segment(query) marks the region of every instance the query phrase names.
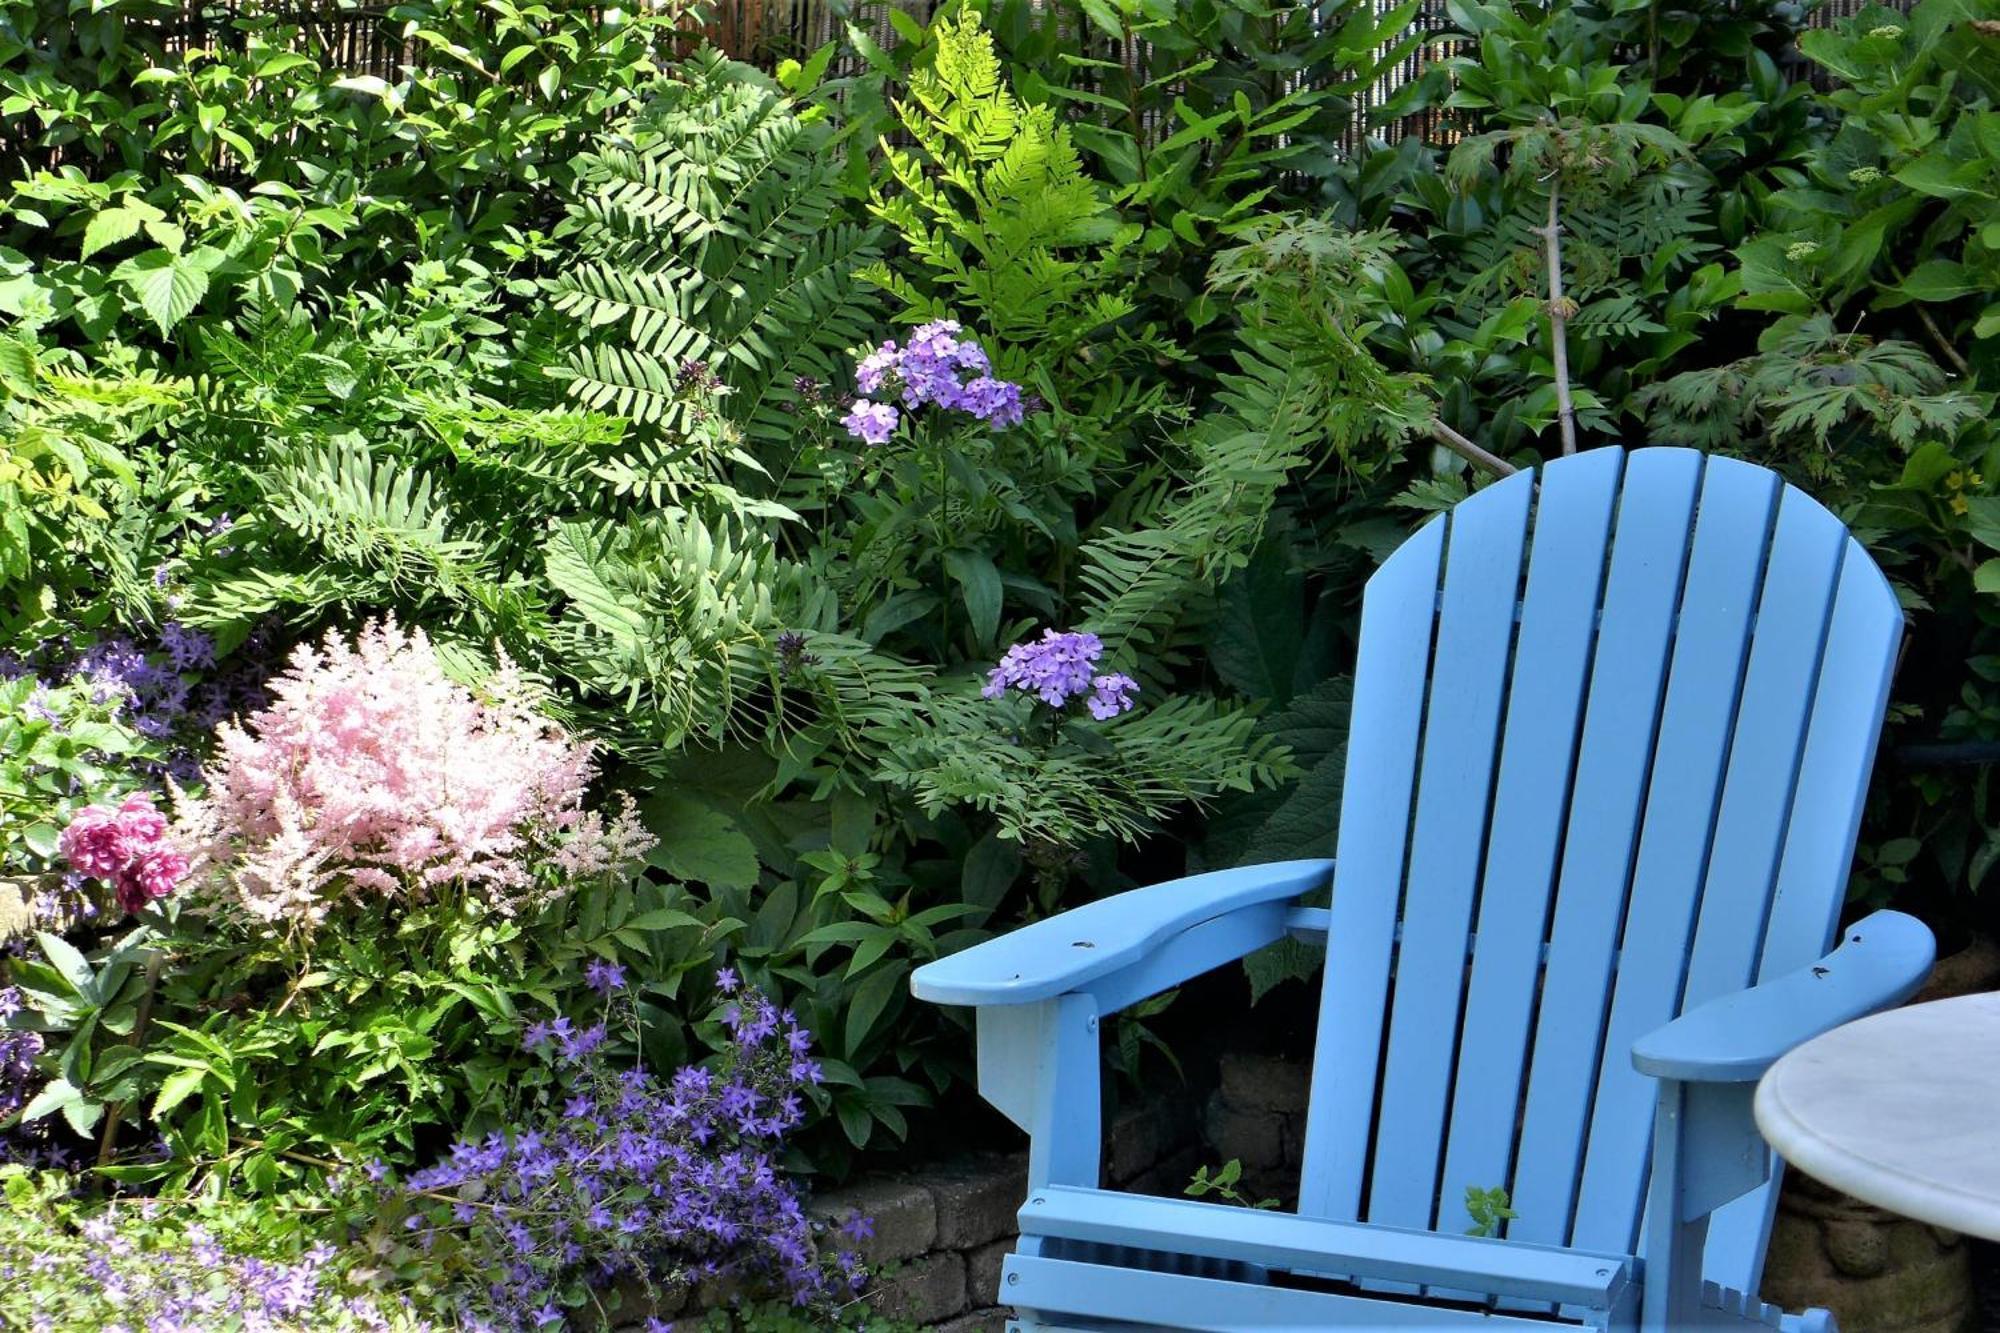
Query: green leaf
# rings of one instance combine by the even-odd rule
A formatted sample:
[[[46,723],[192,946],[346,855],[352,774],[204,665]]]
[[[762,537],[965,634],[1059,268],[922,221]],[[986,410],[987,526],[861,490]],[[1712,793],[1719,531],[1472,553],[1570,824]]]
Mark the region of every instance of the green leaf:
[[[1921,264],[1896,286],[1895,290],[1914,300],[1932,302],[1947,301],[1982,290],[1982,283],[1959,262],[1942,259],[1931,259]]]
[[[22,1109],[19,1116],[23,1123],[35,1121],[66,1107],[82,1099],[85,1094],[62,1078],[55,1078],[43,1087]]]
[[[748,888],[756,884],[760,870],[754,846],[730,818],[698,799],[669,791],[657,792],[641,804],[640,811],[647,828],[659,840],[646,856],[647,862],[674,877],[722,888]]]
[[[963,600],[978,643],[983,647],[992,645],[997,634],[1004,595],[1001,577],[991,558],[983,552],[960,548],[945,552],[944,562],[947,572],[960,586]]]
[[[845,1054],[853,1056],[876,1028],[877,1020],[900,993],[906,970],[902,964],[891,964],[870,975],[860,983],[848,1005],[845,1026]]]
[[[199,256],[173,254],[164,249],[154,249],[121,263],[112,273],[113,278],[131,290],[164,336],[197,307],[209,289],[210,279],[206,264]]]
[[[623,923],[622,929],[642,931],[658,931],[689,927],[702,928],[706,925],[701,919],[687,912],[672,908],[658,908],[640,914]]]
[[[151,1118],[158,1120],[200,1089],[209,1071],[205,1068],[180,1068],[163,1080],[151,1111]]]
[[[137,234],[144,219],[138,211],[125,207],[116,207],[97,212],[85,229],[80,258],[86,260],[99,251],[128,239]]]
[[[1244,695],[1284,704],[1291,699],[1305,646],[1305,617],[1303,613],[1303,578],[1290,567],[1287,544],[1280,536],[1261,542],[1248,564],[1225,585],[1214,622],[1207,635],[1210,661],[1222,679]]]
[[[1980,592],[1990,594],[2000,594],[2000,557],[1983,561],[1974,571],[1974,586]]]
[[[97,997],[95,973],[81,952],[60,937],[48,932],[37,932],[37,939],[45,956],[77,993],[87,999],[95,1001]]]
[[[336,80],[332,86],[337,89],[350,91],[377,98],[389,98],[394,91],[392,86],[380,77],[371,75],[349,76]]]

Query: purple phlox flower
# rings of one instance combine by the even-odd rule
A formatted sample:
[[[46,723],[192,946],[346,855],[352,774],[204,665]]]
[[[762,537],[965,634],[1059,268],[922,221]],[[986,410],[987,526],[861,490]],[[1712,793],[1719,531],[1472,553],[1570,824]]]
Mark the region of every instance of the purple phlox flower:
[[[853,437],[871,446],[885,444],[893,435],[900,421],[900,411],[892,404],[878,404],[866,398],[857,398],[841,423]]]
[[[614,992],[623,988],[626,983],[625,969],[619,964],[595,958],[585,967],[585,980],[588,985],[607,997]]]
[[[1011,646],[989,675],[981,694],[988,698],[998,698],[1011,689],[1036,696],[1051,707],[1061,707],[1094,688],[1094,667],[1103,650],[1098,636],[1085,632],[1060,632],[1049,628],[1040,640]]]
[[[872,1220],[857,1211],[852,1211],[840,1226],[840,1232],[850,1240],[856,1243],[876,1235]]]
[[[900,353],[894,340],[885,342],[858,362],[856,370],[856,384],[863,394],[874,394],[881,390],[890,375],[896,373],[900,359]]]
[[[1105,720],[1134,707],[1132,697],[1138,690],[1138,684],[1132,677],[1119,673],[1095,676],[1093,683],[1093,692],[1087,700],[1087,707],[1092,716],[1099,720]]]
[[[740,983],[737,974],[733,968],[725,967],[717,971],[715,982],[717,990],[724,994],[732,994],[737,990]]]

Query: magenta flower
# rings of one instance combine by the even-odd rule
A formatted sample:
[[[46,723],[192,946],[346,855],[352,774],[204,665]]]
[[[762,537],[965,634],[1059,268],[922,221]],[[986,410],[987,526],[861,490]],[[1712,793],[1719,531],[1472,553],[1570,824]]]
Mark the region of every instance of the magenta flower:
[[[92,804],[77,812],[58,840],[62,854],[76,870],[113,885],[118,903],[127,913],[135,913],[151,902],[169,896],[190,873],[189,857],[167,843],[168,824],[165,816],[154,808],[151,793],[132,793],[115,809]]]

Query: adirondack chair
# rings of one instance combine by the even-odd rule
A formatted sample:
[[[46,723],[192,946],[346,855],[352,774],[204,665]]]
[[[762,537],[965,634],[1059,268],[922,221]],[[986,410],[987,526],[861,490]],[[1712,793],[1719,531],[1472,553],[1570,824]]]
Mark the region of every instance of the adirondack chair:
[[[1867,916],[1830,953],[1903,616],[1867,553],[1824,508],[1762,467],[1685,450],[1601,448],[1490,485],[1416,533],[1371,577],[1364,598],[1336,861],[1288,861],[1203,874],[1105,898],[918,969],[912,988],[921,999],[976,1008],[980,1093],[1031,1135],[1029,1191],[998,1299],[1017,1310],[1016,1330],[1420,1328],[1832,1328],[1825,1310],[1790,1316],[1756,1298],[1779,1170],[1753,1129],[1750,1094],[1762,1070],[1800,1041],[1906,997],[1929,971],[1934,945],[1924,926],[1895,911]],[[1298,1212],[1281,1213],[1100,1190],[1099,1019],[1290,934],[1328,948]],[[1506,1187],[1518,1216],[1496,1238],[1467,1235],[1466,1187]],[[1299,904],[1331,883],[1330,908]]]

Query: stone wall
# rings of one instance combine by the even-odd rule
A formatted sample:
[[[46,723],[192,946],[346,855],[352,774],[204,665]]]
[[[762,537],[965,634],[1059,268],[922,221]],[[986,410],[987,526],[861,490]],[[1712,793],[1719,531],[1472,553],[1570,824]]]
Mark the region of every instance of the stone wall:
[[[1309,1067],[1306,1061],[1289,1061],[1274,1057],[1231,1053],[1221,1058],[1219,1085],[1206,1101],[1203,1118],[1206,1159],[1212,1167],[1237,1159],[1244,1170],[1238,1190],[1251,1199],[1277,1198],[1288,1209],[1296,1204],[1303,1153],[1309,1095]]]
[[[902,1175],[873,1178],[819,1195],[812,1212],[835,1223],[855,1212],[872,1219],[874,1233],[858,1247],[876,1275],[868,1300],[877,1313],[948,1333],[1000,1333],[1009,1314],[998,1302],[1002,1264],[1018,1236],[1016,1214],[1026,1195],[1026,1154],[973,1156]],[[1111,1187],[1140,1193],[1179,1194],[1203,1156],[1190,1103],[1162,1101],[1114,1116],[1104,1153],[1106,1181]]]

